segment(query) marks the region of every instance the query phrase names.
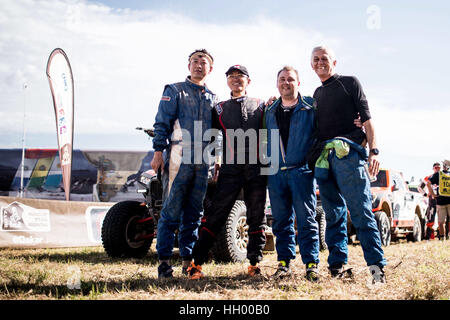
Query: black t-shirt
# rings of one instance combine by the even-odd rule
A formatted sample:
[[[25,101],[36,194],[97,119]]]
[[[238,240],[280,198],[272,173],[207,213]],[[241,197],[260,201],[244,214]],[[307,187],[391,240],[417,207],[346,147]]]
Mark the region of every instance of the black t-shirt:
[[[352,76],[342,76],[335,74],[321,84],[323,85],[315,89],[314,98],[317,106],[318,128],[318,138],[321,140],[327,140],[339,136],[346,137],[359,144],[363,142],[366,136],[362,128],[358,128],[354,123],[354,119],[358,118],[358,113],[361,118],[361,122],[363,123],[371,118],[367,100],[360,83],[356,77]]]
[[[295,108],[295,106],[289,107],[284,107],[281,103],[280,105],[276,111],[276,118],[279,131],[282,141],[285,152],[287,149],[289,134],[290,125],[290,121],[292,113]]]
[[[450,197],[444,196],[440,196],[439,193],[439,187],[437,189],[438,194],[437,201],[437,205],[446,205],[450,204]],[[432,185],[437,185],[439,186],[439,172],[435,172],[429,179],[429,181],[430,181]],[[448,174],[449,171],[442,171],[447,174]]]

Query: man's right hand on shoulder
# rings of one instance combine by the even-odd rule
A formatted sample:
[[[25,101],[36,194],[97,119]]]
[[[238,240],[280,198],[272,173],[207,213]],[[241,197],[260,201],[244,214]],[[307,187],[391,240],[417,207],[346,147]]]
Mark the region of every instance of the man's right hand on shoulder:
[[[276,96],[271,96],[267,101],[265,104],[265,106],[268,106],[272,104],[277,100]]]
[[[151,162],[151,166],[154,171],[157,172],[159,168],[161,168],[161,172],[164,170],[163,161],[162,151],[155,151],[154,154],[153,158]]]
[[[220,163],[216,163],[214,167],[214,172],[213,181],[216,182],[217,182],[220,169],[221,165]]]

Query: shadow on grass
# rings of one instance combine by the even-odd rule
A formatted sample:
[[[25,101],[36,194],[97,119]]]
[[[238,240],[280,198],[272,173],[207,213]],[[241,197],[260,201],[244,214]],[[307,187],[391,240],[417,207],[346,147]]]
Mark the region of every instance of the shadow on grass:
[[[0,250],[0,256],[9,259],[23,259],[32,262],[42,262],[44,261],[60,263],[73,263],[78,262],[92,264],[102,263],[103,264],[115,264],[123,262],[146,265],[158,265],[159,262],[157,252],[153,250],[149,250],[147,254],[142,258],[116,257],[115,258],[109,257],[103,249],[81,249],[80,250],[72,249],[62,253],[62,249],[52,249],[50,250],[40,249],[33,251],[29,249],[16,249],[13,251]],[[178,248],[175,248],[171,260],[171,264],[176,267],[181,265],[181,259]],[[207,262],[211,262],[213,258],[210,252]]]
[[[251,288],[260,288],[263,286],[267,286],[268,282],[263,279],[248,278],[244,273],[243,275],[210,277],[198,280],[190,280],[185,277],[176,277],[169,279],[159,280],[155,278],[149,278],[139,275],[134,279],[126,279],[122,281],[82,281],[79,289],[74,289],[62,284],[58,285],[49,285],[28,283],[16,281],[0,287],[0,295],[4,297],[17,297],[24,300],[29,295],[44,295],[50,298],[61,299],[94,299],[98,298],[103,294],[111,294],[139,292],[146,291],[150,293],[169,291],[174,289],[190,291],[194,293],[202,293],[206,290],[210,291],[223,290],[233,290],[240,289],[244,286]]]
[[[137,264],[156,264],[158,261],[157,253],[149,251],[143,258],[131,258],[125,257],[111,258],[102,250],[96,251],[88,250],[63,252],[55,251],[54,252],[46,250],[46,251],[39,250],[35,251],[25,250],[16,250],[12,253],[0,253],[4,257],[10,259],[23,259],[32,262],[40,262],[44,261],[60,263],[69,263],[78,262],[94,264],[99,263],[105,264],[109,263],[113,264],[122,262],[124,261]],[[173,258],[177,259],[178,258],[175,253]]]

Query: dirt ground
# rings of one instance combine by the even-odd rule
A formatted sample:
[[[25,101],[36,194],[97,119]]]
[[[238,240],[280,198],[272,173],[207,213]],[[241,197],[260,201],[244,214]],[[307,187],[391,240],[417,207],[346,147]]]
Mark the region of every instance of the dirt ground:
[[[322,280],[318,283],[311,283],[304,279],[305,269],[299,255],[292,263],[293,277],[277,281],[272,280],[270,276],[275,272],[277,264],[275,252],[266,252],[261,265],[263,275],[258,278],[248,278],[247,273],[247,263],[217,264],[211,261],[203,266],[203,270],[206,275],[204,279],[192,281],[181,275],[181,262],[176,254],[173,260],[174,270],[174,279],[159,282],[157,278],[157,260],[154,250],[142,259],[110,259],[101,247],[66,248],[62,249],[0,249],[0,299],[16,300],[68,299],[109,300],[235,300],[294,300],[302,299],[323,300],[450,300],[450,241],[441,241],[435,240],[412,243],[404,241],[384,248],[388,264],[386,268],[387,283],[380,286],[372,286],[360,245],[349,245],[349,265],[353,270],[354,278],[349,280],[335,279],[329,276],[326,262],[328,251],[321,252],[319,268]]]

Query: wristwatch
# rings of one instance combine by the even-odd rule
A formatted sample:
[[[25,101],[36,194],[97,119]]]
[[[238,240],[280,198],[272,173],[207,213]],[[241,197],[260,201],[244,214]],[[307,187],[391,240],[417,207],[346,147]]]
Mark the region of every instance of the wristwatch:
[[[371,153],[375,155],[378,155],[379,153],[379,149],[375,148],[374,148],[370,150],[370,154]]]

